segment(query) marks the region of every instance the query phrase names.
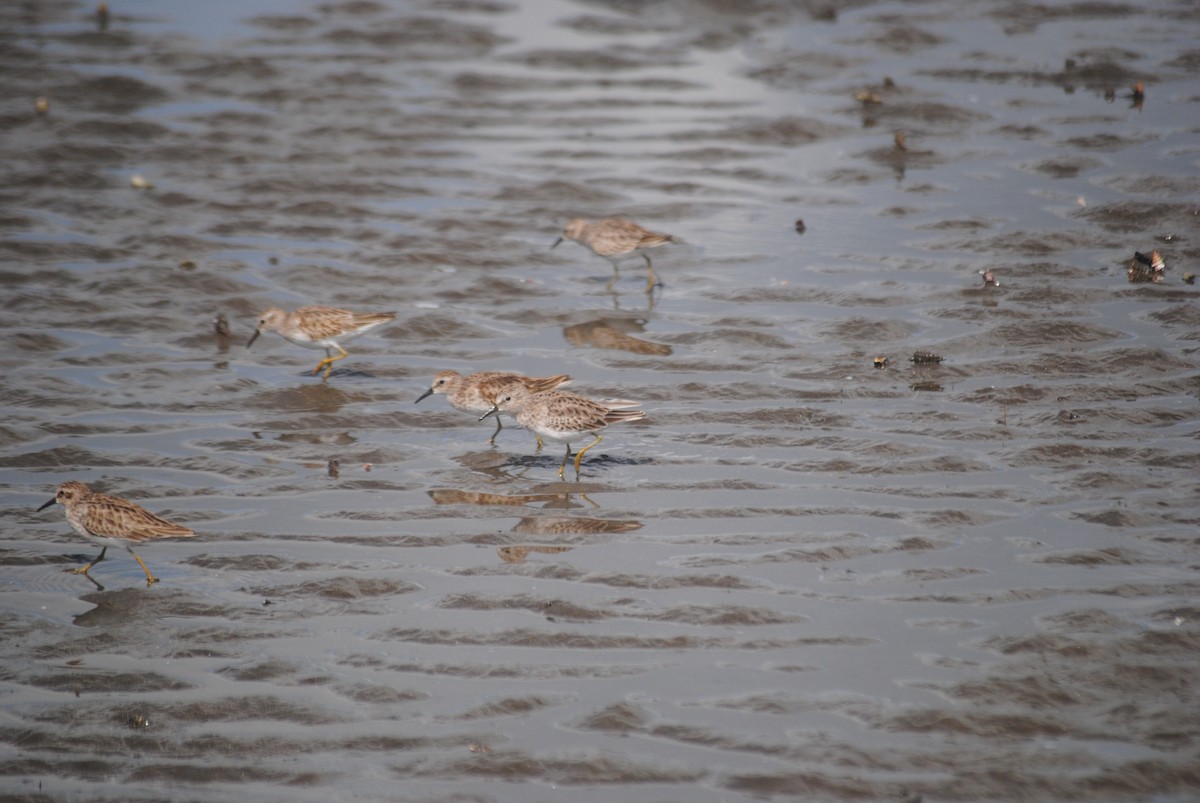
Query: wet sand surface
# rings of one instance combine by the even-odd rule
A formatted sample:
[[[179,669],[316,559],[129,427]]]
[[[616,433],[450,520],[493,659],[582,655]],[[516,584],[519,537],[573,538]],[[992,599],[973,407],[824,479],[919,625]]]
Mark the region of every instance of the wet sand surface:
[[[2,367],[0,390],[0,602],[3,638],[0,795],[27,800],[330,801],[1193,800],[1200,794],[1198,425],[1200,307],[1184,275],[1200,265],[1200,14],[1194,4],[830,3],[249,0],[193,4],[113,2],[106,21],[75,1],[0,7]],[[507,424],[490,448],[491,426],[421,394],[442,369],[571,373],[576,393],[641,401],[647,419],[617,426],[560,482],[561,449]],[[200,533],[138,550],[162,582],[148,589],[137,563],[117,549],[87,577],[63,573],[96,555],[54,508],[34,513],[69,478],[131,499]],[[246,350],[259,310],[309,304],[398,313],[396,320],[351,343],[327,384],[306,374],[320,357],[268,333]],[[567,218],[624,215],[679,240],[652,253],[661,288],[646,297],[644,267],[630,261],[609,292],[610,265],[572,242],[549,250]],[[1166,262],[1160,282],[1129,282],[1127,262],[1157,249]]]

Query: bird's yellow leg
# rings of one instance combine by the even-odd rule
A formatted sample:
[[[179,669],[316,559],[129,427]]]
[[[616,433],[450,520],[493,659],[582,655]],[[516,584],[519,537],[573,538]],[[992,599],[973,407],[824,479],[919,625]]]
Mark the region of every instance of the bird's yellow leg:
[[[105,545],[98,557],[82,568],[76,568],[64,570],[68,573],[77,574],[83,574],[87,575],[90,569],[95,565],[105,559],[107,547]]]
[[[544,444],[538,433],[534,432],[535,438],[537,442],[537,451],[539,451],[543,448]]]
[[[327,381],[330,375],[332,368],[332,363],[350,356],[347,352],[339,346],[337,347],[340,353],[338,356],[330,356],[327,349],[327,357],[319,362],[317,366],[312,370],[312,375],[316,375],[323,367],[325,370],[323,381]]]
[[[561,479],[565,479],[564,473],[565,467],[571,456],[570,444],[566,444],[566,450],[564,458],[559,470],[558,475]]]
[[[646,260],[648,268],[648,279],[647,292],[651,292],[656,284],[656,280],[651,261],[648,255],[643,253],[642,255]]]
[[[130,554],[134,557],[145,573],[147,577],[147,586],[150,587],[155,583],[159,582],[158,578],[155,578],[141,558],[131,549],[129,549]]]
[[[619,269],[617,265],[613,262],[614,274],[606,286],[606,290],[611,290],[614,285],[619,278]]]
[[[326,366],[330,359],[331,354],[329,349],[326,349],[326,358],[318,362],[316,366],[310,373],[310,375],[315,375],[319,373],[322,368]]]
[[[598,432],[596,438],[592,443],[577,452],[575,456],[575,466],[578,480],[580,472],[580,466],[584,453],[601,441],[602,437]]]
[[[498,435],[502,428],[501,419],[499,413],[495,416],[497,425],[491,437],[489,438],[488,443],[494,446],[494,438]]]

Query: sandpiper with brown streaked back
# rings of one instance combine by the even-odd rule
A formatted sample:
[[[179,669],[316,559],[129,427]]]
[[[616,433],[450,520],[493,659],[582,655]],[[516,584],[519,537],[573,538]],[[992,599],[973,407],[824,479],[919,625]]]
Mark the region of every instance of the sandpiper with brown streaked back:
[[[570,375],[558,375],[547,377],[531,377],[515,372],[493,371],[481,371],[464,376],[452,370],[446,370],[436,374],[430,387],[413,402],[418,403],[432,394],[443,394],[454,409],[473,414],[486,413],[494,407],[497,393],[513,383],[521,384],[531,392],[538,392],[553,389],[571,381]],[[502,428],[500,416],[496,415],[496,428],[488,442],[494,446],[494,440]],[[535,432],[539,449],[542,445],[540,436]]]
[[[656,284],[655,276],[649,255],[642,250],[674,242],[673,235],[652,232],[629,220],[614,218],[601,219],[593,224],[582,218],[576,218],[569,221],[564,228],[562,234],[550,248],[555,247],[566,239],[575,241],[586,247],[595,254],[608,260],[613,266],[614,274],[605,289],[611,289],[619,276],[619,261],[636,253],[644,258],[648,267],[647,293],[651,292]]]
[[[166,520],[123,498],[91,491],[83,482],[67,481],[58,486],[56,496],[38,508],[39,512],[56,503],[63,505],[68,522],[80,534],[103,548],[99,556],[82,568],[68,569],[69,573],[84,574],[91,580],[89,570],[104,559],[109,546],[122,546],[130,552],[146,574],[148,587],[158,582],[141,558],[132,550],[132,544],[163,538],[196,536],[194,531]],[[103,591],[103,586],[93,581]]]
[[[574,393],[552,390],[533,393],[517,382],[504,388],[497,394],[495,406],[480,418],[506,411],[513,414],[518,425],[533,431],[542,438],[566,444],[566,452],[558,473],[563,478],[566,465],[571,456],[570,443],[586,436],[594,436],[594,440],[576,453],[574,462],[578,481],[583,454],[602,440],[601,431],[615,423],[645,419],[645,412],[629,408],[637,407],[638,402],[619,400],[596,401]]]
[[[260,315],[257,327],[247,344],[248,349],[263,332],[274,331],[290,342],[305,348],[316,350],[324,349],[327,357],[320,361],[311,373],[315,375],[325,368],[323,381],[328,381],[332,368],[332,363],[350,355],[340,344],[356,337],[396,318],[396,312],[374,313],[361,313],[325,306],[308,306],[290,312],[277,308],[269,308]],[[333,348],[340,353],[336,356],[331,355]]]

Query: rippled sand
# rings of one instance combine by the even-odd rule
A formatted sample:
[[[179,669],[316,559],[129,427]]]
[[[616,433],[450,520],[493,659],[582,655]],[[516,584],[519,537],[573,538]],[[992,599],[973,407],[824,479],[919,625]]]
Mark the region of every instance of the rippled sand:
[[[4,692],[0,794],[16,799],[621,801],[916,800],[1190,801],[1200,794],[1196,733],[1198,392],[1197,220],[1200,15],[1191,4],[897,4],[477,1],[280,3],[112,4],[106,20],[80,2],[2,6],[0,265],[4,380],[0,385],[0,594]],[[586,457],[580,481],[558,482],[559,447],[535,453],[530,433],[473,421],[436,398],[412,404],[439,369],[571,373],[576,393],[640,400],[648,419],[614,428]],[[129,498],[201,535],[140,550],[161,583],[149,590],[136,563],[119,553],[92,569],[105,591],[63,571],[96,556],[55,510],[33,512],[67,478]],[[326,385],[308,375],[314,355],[272,336],[244,349],[261,309],[316,304],[400,312],[396,320],[355,341]],[[646,297],[644,270],[630,265],[609,293],[610,265],[571,243],[549,250],[567,218],[623,215],[680,240],[653,253],[661,289]],[[1157,248],[1167,264],[1161,283],[1129,283],[1126,263]]]

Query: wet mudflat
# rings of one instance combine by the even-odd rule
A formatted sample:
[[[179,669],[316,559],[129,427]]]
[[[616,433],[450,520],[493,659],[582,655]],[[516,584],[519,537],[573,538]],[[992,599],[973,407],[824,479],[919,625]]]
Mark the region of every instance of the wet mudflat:
[[[25,799],[620,801],[863,800],[1193,800],[1200,790],[1197,722],[1200,309],[1184,274],[1200,271],[1200,14],[1192,4],[896,4],[484,2],[232,3],[113,2],[104,21],[90,4],[62,2],[2,6],[1,217],[0,568],[3,795]],[[571,373],[577,393],[640,400],[648,418],[612,428],[565,483],[556,477],[561,451],[508,424],[500,434],[423,392],[442,369]],[[139,550],[161,582],[151,589],[129,554],[114,550],[87,578],[62,572],[96,556],[55,509],[33,513],[68,478],[129,498],[201,534]],[[321,356],[267,334],[245,349],[261,309],[316,304],[398,313],[396,320],[351,343],[327,384],[307,374]],[[618,214],[679,239],[652,253],[662,288],[646,297],[644,269],[631,261],[609,291],[610,265],[572,242],[549,250],[567,219]],[[1159,281],[1129,282],[1127,262],[1157,249],[1166,265]]]

